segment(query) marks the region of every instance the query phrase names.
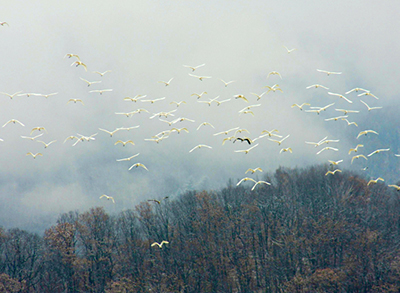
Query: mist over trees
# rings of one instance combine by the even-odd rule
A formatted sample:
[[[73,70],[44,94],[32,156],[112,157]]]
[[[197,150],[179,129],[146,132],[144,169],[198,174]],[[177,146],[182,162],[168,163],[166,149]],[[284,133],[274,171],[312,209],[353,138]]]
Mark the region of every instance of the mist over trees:
[[[0,229],[0,292],[398,292],[400,288],[400,256],[399,251],[400,235],[400,193],[382,183],[367,185],[367,181],[358,174],[348,171],[326,176],[327,164],[299,169],[280,168],[264,177],[271,185],[260,185],[251,192],[249,182],[238,185],[231,180],[224,189],[216,191],[188,191],[178,197],[140,203],[134,210],[126,210],[116,215],[109,215],[101,208],[93,208],[85,212],[70,212],[61,215],[55,225],[46,230],[42,236],[18,229]],[[169,241],[161,247],[150,245],[163,240]]]

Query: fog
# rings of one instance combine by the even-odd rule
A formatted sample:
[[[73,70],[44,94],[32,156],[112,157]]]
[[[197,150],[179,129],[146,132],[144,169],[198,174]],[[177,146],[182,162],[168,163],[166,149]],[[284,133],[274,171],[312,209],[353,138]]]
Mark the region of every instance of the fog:
[[[50,97],[18,95],[11,99],[5,94],[0,95],[0,125],[16,118],[26,126],[10,123],[0,129],[0,176],[0,224],[6,228],[17,227],[40,231],[52,223],[59,213],[102,205],[110,213],[132,208],[139,202],[168,195],[173,197],[189,189],[218,189],[224,187],[230,178],[235,183],[244,177],[248,168],[261,167],[265,172],[252,175],[260,178],[281,166],[292,167],[326,163],[330,160],[344,160],[340,167],[356,170],[370,178],[383,177],[390,185],[398,182],[400,158],[394,157],[399,151],[398,79],[400,21],[396,15],[400,5],[392,1],[335,1],[273,1],[120,1],[116,2],[80,1],[59,2],[39,1],[10,1],[2,5],[1,21],[9,23],[0,27],[2,46],[0,74],[0,92],[12,94],[19,91],[26,93],[57,94]],[[291,135],[280,145],[264,137],[253,143],[258,145],[247,154],[234,152],[251,147],[245,142],[221,141],[229,135],[213,135],[235,127],[249,130],[236,136],[255,138],[264,130],[278,129],[281,136]],[[342,94],[356,87],[370,90],[379,100],[367,95],[358,98],[356,91],[345,95],[352,103],[331,95],[321,88],[305,89],[312,84],[321,84],[329,88],[329,92]],[[364,145],[357,154],[366,155],[379,148],[390,148],[390,151],[371,156],[368,161],[359,158],[352,163],[347,151],[359,143]],[[170,126],[156,117],[149,119],[154,113],[177,110],[165,121],[185,117],[196,122],[182,121]],[[173,127],[187,128],[189,132],[173,133],[158,143],[144,140]],[[313,107],[336,103],[318,115],[290,106],[307,102]],[[361,112],[347,114],[349,121],[357,121],[358,127],[342,121],[324,121],[344,114],[334,109],[357,110]],[[67,137],[78,133],[87,136],[97,133],[94,140],[80,142],[73,146],[76,140],[64,141]],[[316,148],[304,141],[316,142],[327,136],[341,141]],[[165,99],[153,103],[124,101],[124,97],[147,95],[143,100]],[[258,101],[253,93],[260,94],[276,83],[284,91],[268,92]],[[112,137],[98,128],[111,130],[139,125],[136,129],[118,131]],[[78,54],[85,66],[71,66],[77,59],[65,57],[67,53]],[[148,111],[126,117],[115,112],[130,112],[142,108]],[[260,107],[250,108],[254,115],[239,113],[244,107],[261,103]],[[379,133],[356,138],[359,131],[373,129]],[[221,105],[200,103],[218,97],[219,101],[231,99]],[[136,144],[123,147],[115,141],[131,139]],[[142,168],[127,169],[136,162],[143,163],[149,171]],[[98,198],[103,194],[113,196],[116,203]],[[101,82],[88,87],[80,78]],[[328,150],[316,155],[325,146],[336,147],[339,151]],[[194,71],[182,65],[195,65],[206,64]],[[341,72],[329,76],[315,69]],[[369,112],[360,99],[372,107],[383,107]],[[201,122],[210,122],[215,128],[204,126],[196,131]],[[115,161],[137,154],[141,154],[130,161]],[[30,131],[37,126],[46,127],[46,132]],[[188,152],[198,144],[212,146]],[[280,153],[281,148],[292,147],[293,153]],[[239,94],[245,95],[249,103],[233,97]],[[113,89],[102,95],[90,90]],[[58,140],[47,148],[37,140],[47,142]],[[34,141],[21,137],[42,134]],[[191,94],[208,92],[200,100]],[[27,152],[44,154],[33,159]],[[102,77],[94,72],[112,70]],[[84,104],[69,102],[69,99],[81,99]],[[211,77],[200,80],[188,74]],[[225,87],[220,79],[234,82]],[[268,75],[272,71],[277,71],[283,76]],[[170,102],[186,101],[178,107]],[[169,87],[160,82],[172,79]],[[284,47],[297,49],[288,53]]]

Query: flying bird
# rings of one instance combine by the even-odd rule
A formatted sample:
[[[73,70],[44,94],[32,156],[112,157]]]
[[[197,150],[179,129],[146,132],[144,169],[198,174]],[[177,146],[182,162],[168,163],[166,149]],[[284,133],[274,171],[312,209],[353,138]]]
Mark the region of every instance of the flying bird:
[[[317,156],[318,155],[322,152],[326,150],[330,150],[337,151],[339,150],[336,148],[330,147],[326,147],[317,152]]]
[[[396,185],[388,185],[389,187],[393,187],[394,188],[398,191],[400,191],[400,186]]]
[[[368,160],[368,158],[361,154],[361,155],[354,156],[351,160],[351,165],[353,163],[354,159],[365,158],[363,159]]]
[[[157,247],[162,248],[163,244],[169,244],[169,242],[164,240],[160,243],[154,242],[155,243],[151,244],[151,247],[155,246],[159,246]]]
[[[245,152],[243,153],[248,154],[250,151],[251,150],[258,146],[260,144],[257,144],[253,146],[246,150],[236,150],[233,152]]]
[[[352,124],[356,126],[357,128],[358,126],[359,125],[355,122],[351,122],[348,120],[344,118],[342,120],[346,121],[347,123],[347,125],[352,125]]]
[[[251,94],[256,96],[258,101],[259,100],[260,100],[262,96],[268,92],[269,91],[266,91],[260,94],[252,93]]]
[[[368,91],[365,91],[365,92],[358,95],[358,96],[362,96],[366,95],[371,96],[378,100],[379,100],[379,98],[375,96],[375,95]]]
[[[146,97],[148,95],[136,95],[136,96],[132,98],[130,97],[125,97],[123,100],[135,102],[135,103],[139,100]]]
[[[66,103],[68,104],[70,102],[74,102],[75,103],[80,102],[84,105],[83,101],[80,99],[68,99],[70,100]]]
[[[112,71],[110,70],[106,70],[108,71],[101,72],[97,71],[93,71],[93,73],[97,73],[98,74],[102,77],[107,73]]]
[[[369,180],[369,183],[368,181],[367,186],[369,186],[371,184],[375,184],[379,181],[384,181],[384,179],[380,177],[377,177],[379,178]]]
[[[170,82],[174,79],[172,77],[168,82],[164,81],[158,81],[158,83],[162,83],[166,85],[164,86],[169,86]]]
[[[268,138],[270,141],[273,141],[278,143],[278,145],[281,145],[282,142],[287,139],[290,135],[291,134],[288,135],[282,139],[280,140],[279,141],[274,139]]]
[[[141,167],[148,171],[149,171],[147,167],[141,163],[136,163],[132,165],[128,170],[130,170],[135,167],[136,168]]]
[[[239,186],[242,182],[251,181],[255,183],[257,182],[253,179],[248,177],[246,177],[242,179],[237,183],[236,187],[237,186]]]
[[[339,169],[334,169],[336,170],[330,171],[330,170],[326,172],[325,176],[329,175],[327,174],[332,174],[333,175],[337,172],[343,172]]]
[[[100,93],[100,95],[102,95],[104,91],[105,92],[110,92],[114,90],[112,89],[105,89],[101,90],[92,90],[88,92],[91,93]]]
[[[140,153],[136,154],[132,156],[125,158],[115,160],[117,161],[129,161],[133,158],[137,157]]]
[[[196,77],[197,78],[201,81],[203,81],[203,79],[213,78],[210,76],[200,76],[194,75],[189,73],[189,76]]]
[[[276,71],[273,71],[269,72],[269,74],[267,76],[268,79],[270,75],[278,75],[282,80],[282,77],[280,73]]]
[[[207,122],[204,122],[200,124],[197,129],[198,131],[201,127],[202,126],[208,125],[211,126],[213,128],[215,128],[213,125]]]
[[[361,91],[368,92],[370,91],[360,88],[354,88],[350,90],[345,93],[345,94],[349,94],[354,91],[356,92]]]
[[[247,98],[244,97],[246,96],[239,94],[237,95],[235,95],[234,98],[237,99],[241,99],[247,102],[248,102]]]
[[[0,22],[0,25],[3,26],[6,24],[8,26],[10,25],[6,22]]]
[[[100,130],[109,134],[111,138],[116,132],[119,132],[117,131],[122,130],[118,128],[112,131],[109,131],[101,128],[97,128]]]
[[[101,81],[95,81],[91,82],[85,79],[81,78],[79,78],[88,84],[88,87],[92,85],[92,84],[101,83]]]
[[[369,111],[377,109],[381,109],[383,107],[371,107],[366,103],[364,101],[360,100],[360,102],[361,102],[368,108],[368,112]]]
[[[178,107],[182,104],[186,104],[186,102],[184,101],[179,101],[181,102],[172,101],[174,102],[170,102],[170,104],[176,104],[177,108]]]
[[[226,88],[229,84],[230,84],[236,81],[233,80],[228,82],[223,81],[225,80],[220,79],[220,82],[221,80],[224,84]]]
[[[294,51],[298,49],[295,48],[291,49],[287,48],[289,47],[283,46],[287,51],[288,55],[289,54]]]
[[[386,149],[378,149],[374,151],[368,155],[367,156],[367,157],[371,157],[373,155],[381,152],[385,152],[390,150],[390,148]]]
[[[203,92],[199,94],[195,93],[191,94],[191,96],[197,96],[197,99],[201,98],[204,94],[207,94],[207,92],[203,91]]]
[[[22,93],[22,91],[18,91],[18,92],[13,93],[15,94],[10,94],[3,92],[0,93],[6,95],[9,97],[11,98],[9,99],[13,99],[13,97],[21,93]]]
[[[22,137],[20,138],[29,139],[33,141],[37,138],[43,135],[43,133],[40,134],[33,137],[24,136],[20,136]]]
[[[57,140],[50,141],[49,143],[46,143],[42,141],[37,140],[37,142],[39,142],[43,144],[44,144],[44,148],[46,148],[53,143],[57,141]]]
[[[213,147],[204,144],[200,144],[196,146],[189,151],[189,153],[193,151],[198,148],[202,148],[205,147],[210,149]]]
[[[272,185],[270,184],[272,183],[268,183],[270,182],[259,180],[261,181],[258,181],[255,183],[251,189],[253,191],[258,184]]]
[[[343,162],[343,160],[333,161],[332,160],[328,160],[328,163],[329,161],[331,165],[337,165],[342,162]]]
[[[29,152],[25,155],[31,155],[34,159],[38,156],[43,156],[43,154],[39,153],[34,154],[31,152]]]
[[[227,135],[229,132],[234,131],[240,128],[238,127],[237,127],[224,131],[213,134],[215,136],[222,134],[223,134]]]
[[[337,96],[343,99],[349,103],[354,103],[348,99],[344,96],[340,94],[336,93],[328,92],[329,95],[332,95]]]
[[[110,196],[104,194],[99,197],[100,199],[104,197],[105,198],[108,200],[113,200],[111,201],[115,204],[114,198]]]
[[[87,71],[87,67],[86,64],[85,64],[79,60],[76,61],[71,64],[71,66],[75,65],[76,67],[80,66],[80,65],[84,67],[85,71]]]
[[[335,109],[335,111],[343,112],[345,116],[346,115],[349,113],[359,113],[359,111],[355,110],[338,109]],[[343,118],[342,120],[344,120]]]
[[[350,156],[350,153],[354,151],[355,152],[357,152],[359,147],[364,147],[364,145],[360,144],[358,144],[355,148],[351,148],[348,153]]]
[[[161,204],[161,200],[162,201],[169,198],[169,196],[165,196],[163,199],[159,200],[155,199],[150,199],[146,201],[153,202],[154,202],[160,205]]]
[[[184,65],[182,66],[192,69],[192,73],[193,72],[197,69],[205,65],[206,64],[203,64],[195,66]]]
[[[311,85],[307,87],[306,88],[306,89],[315,88],[319,88],[319,87],[323,88],[327,90],[328,90],[330,89],[322,85],[318,84],[314,84],[312,85]]]
[[[30,133],[31,134],[36,130],[40,131],[43,130],[47,133],[47,129],[46,131],[45,127],[36,127],[32,128],[32,129]]]
[[[296,107],[297,107],[301,110],[303,110],[303,107],[306,105],[310,106],[310,104],[308,103],[303,103],[300,105],[299,105],[296,103],[292,105],[291,108]]]
[[[245,172],[246,175],[249,171],[250,172],[253,174],[257,171],[262,172],[264,171],[259,167],[258,167],[254,169],[250,168]]]
[[[335,72],[323,70],[317,69],[318,72],[326,73],[328,76],[332,74],[337,75],[342,74],[342,72]]]
[[[77,54],[67,53],[64,57],[64,58],[68,57],[69,58],[76,57],[79,61],[80,59],[80,58]]]
[[[131,143],[129,144],[135,145],[133,141],[131,140],[125,141],[119,140],[113,145],[116,145],[120,143],[123,145],[124,148],[126,145],[126,144]]]
[[[287,148],[282,148],[280,151],[280,153],[284,152],[288,152],[292,153],[292,149],[289,147]]]
[[[367,135],[369,133],[373,133],[377,135],[378,135],[380,134],[373,130],[363,130],[365,131],[361,131],[357,136],[357,140],[360,136],[365,135]]]
[[[5,127],[7,124],[12,123],[16,124],[17,123],[21,125],[22,126],[26,126],[24,124],[19,121],[15,119],[11,119],[5,123],[2,127]]]

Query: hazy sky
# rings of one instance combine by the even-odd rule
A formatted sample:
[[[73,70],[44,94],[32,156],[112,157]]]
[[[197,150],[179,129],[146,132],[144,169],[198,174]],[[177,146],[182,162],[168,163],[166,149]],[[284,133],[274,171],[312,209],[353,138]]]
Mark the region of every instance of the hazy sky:
[[[24,93],[58,94],[47,98],[40,96],[0,96],[0,126],[12,118],[21,121],[26,127],[11,123],[0,129],[0,169],[0,226],[34,229],[44,220],[70,210],[85,210],[94,206],[104,206],[110,213],[130,208],[141,201],[176,194],[188,188],[203,189],[217,189],[225,186],[231,177],[234,182],[244,177],[248,168],[261,167],[266,173],[280,166],[295,167],[343,159],[342,167],[356,170],[382,162],[391,162],[391,171],[385,173],[392,181],[399,176],[399,165],[394,154],[400,153],[398,144],[399,133],[398,96],[400,36],[399,3],[395,1],[108,1],[40,1],[8,1],[2,5],[0,20],[9,23],[0,27],[2,49],[0,68],[0,92],[11,94],[20,91]],[[225,135],[212,135],[235,127],[246,128],[249,132],[236,135],[257,138],[263,130],[278,129],[281,136],[291,135],[281,146],[263,137],[253,144],[260,144],[247,154],[233,152],[251,147],[245,142],[222,142]],[[330,92],[343,94],[356,86],[370,90],[379,100],[369,96],[358,97],[356,92],[345,95],[352,103],[328,94],[328,89],[306,87],[316,83],[327,86]],[[379,148],[391,148],[390,152],[377,154],[367,160],[359,159],[352,164],[348,151],[359,143],[365,144],[357,153],[366,155]],[[186,127],[190,132],[173,133],[159,143],[143,140],[172,127]],[[306,102],[315,107],[336,103],[319,115],[290,107]],[[175,110],[174,115],[164,119],[170,121],[182,116],[194,120],[179,122],[170,126],[151,114]],[[343,114],[335,109],[357,110],[361,112],[348,114],[349,121],[357,121],[358,128],[343,121],[323,121]],[[46,142],[58,140],[45,149],[43,144],[22,137],[41,134],[31,129],[40,126],[46,127],[47,133],[36,139]],[[97,133],[94,140],[73,145],[74,141],[63,142],[69,136],[78,133],[87,136]],[[326,136],[341,141],[315,148],[304,141],[318,141]],[[146,99],[166,98],[156,103],[123,101],[136,95],[147,95]],[[68,53],[78,54],[88,68],[70,66],[77,58],[63,58]],[[269,92],[258,101],[254,93],[260,94],[276,83],[284,92]],[[98,128],[110,130],[138,125],[137,129],[119,131],[112,137]],[[371,128],[380,134],[356,139],[358,132]],[[130,112],[142,108],[149,110],[128,118],[115,112]],[[220,105],[200,103],[219,96],[218,100],[232,99]],[[255,104],[262,105],[251,109],[255,115],[238,113],[242,108]],[[116,140],[133,140],[136,145],[114,145]],[[142,162],[150,171],[139,168],[128,169],[133,163]],[[203,148],[188,152],[197,144],[208,144],[212,149]],[[369,112],[360,99],[372,106],[384,107]],[[102,82],[88,87],[80,78]],[[33,160],[26,152],[40,152],[44,155]],[[343,73],[329,76],[315,69],[321,69]],[[103,194],[114,196],[116,204],[99,197]],[[182,65],[205,65],[193,72]],[[336,147],[339,151],[328,150],[316,155],[325,146]],[[282,147],[292,147],[293,153],[279,153]],[[141,154],[130,161],[116,162],[137,153]],[[97,89],[113,89],[102,94],[88,92]],[[201,81],[188,74],[213,77]],[[196,130],[201,122],[210,122],[215,128],[204,126]],[[84,105],[67,101],[71,98],[82,99]],[[207,91],[200,100],[190,95]],[[219,79],[236,81],[226,87]],[[249,102],[233,98],[238,94],[244,95]],[[370,171],[367,175],[375,178],[383,174]],[[111,71],[102,77],[92,71]],[[159,82],[174,78],[168,87]],[[284,46],[297,49],[288,55]],[[179,107],[169,103],[183,101],[187,102]],[[277,71],[283,76],[269,75],[270,71]],[[263,173],[250,175],[262,179]]]

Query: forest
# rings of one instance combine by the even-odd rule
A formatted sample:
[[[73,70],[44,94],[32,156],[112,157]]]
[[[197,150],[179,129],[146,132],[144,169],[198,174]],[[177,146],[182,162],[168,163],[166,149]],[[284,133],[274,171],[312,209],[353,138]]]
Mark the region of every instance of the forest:
[[[113,215],[107,214],[103,208],[96,207],[84,212],[73,211],[60,215],[56,224],[40,235],[17,229],[0,229],[0,292],[219,292],[400,292],[400,207],[399,192],[383,183],[369,184],[364,175],[350,171],[325,175],[329,165],[316,165],[303,168],[280,168],[263,176],[271,185],[260,185],[252,191],[248,182],[238,185],[231,179],[225,188],[215,191],[187,191],[179,196],[142,202],[135,207]],[[160,248],[152,243],[166,241]]]

